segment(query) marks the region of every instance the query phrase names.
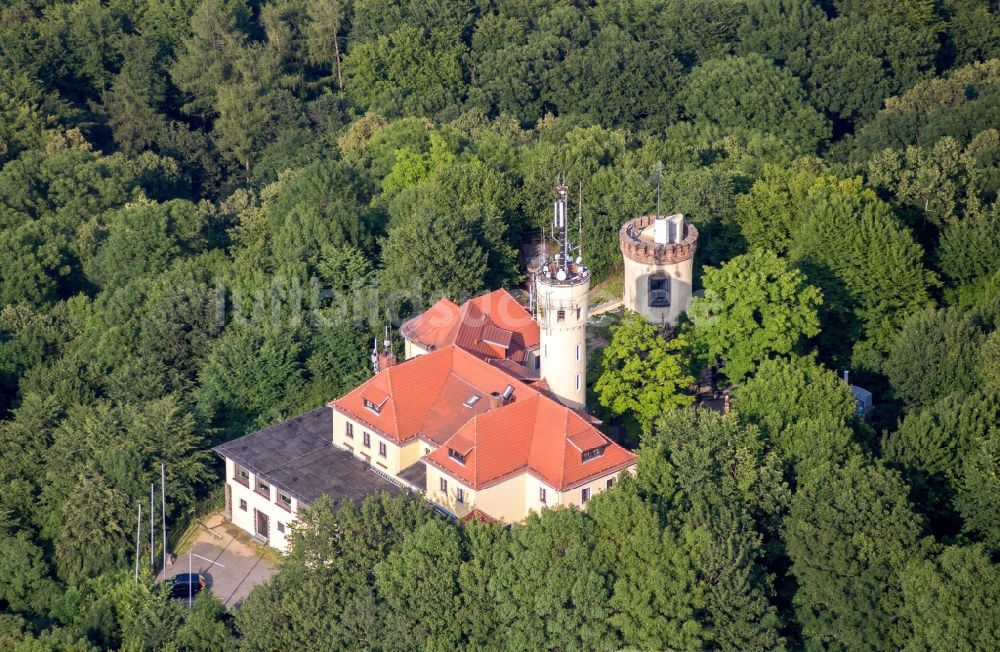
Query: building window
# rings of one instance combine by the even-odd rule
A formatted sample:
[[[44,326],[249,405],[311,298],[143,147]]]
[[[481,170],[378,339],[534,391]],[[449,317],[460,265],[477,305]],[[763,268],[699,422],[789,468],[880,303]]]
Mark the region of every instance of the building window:
[[[346,425],[345,434],[347,438],[353,439],[353,423],[351,422],[347,422]]]
[[[609,478],[606,482],[606,487],[607,489],[611,489],[614,485],[615,479],[613,478]]]
[[[603,447],[594,448],[585,450],[581,452],[582,462],[585,462],[589,460],[602,455],[604,450]]]
[[[543,504],[547,504],[547,490],[543,487],[539,487],[539,502]]]
[[[580,360],[580,345],[576,345],[576,361],[579,362]]]
[[[380,414],[380,406],[367,399],[363,399],[363,405],[367,408],[372,411],[376,414]]]
[[[284,533],[285,531],[285,524],[280,522],[276,522],[276,527],[278,532],[280,533]]]
[[[379,451],[379,455],[382,457],[386,457],[387,455],[387,448],[385,443],[383,442],[379,442],[379,446],[378,447]]]
[[[454,460],[464,465],[466,461],[466,456],[453,449],[449,448],[449,457]]]
[[[266,496],[270,500],[270,486],[266,483],[258,479],[256,485],[256,489],[257,493]]]
[[[540,368],[540,357],[536,356],[534,359],[534,368],[537,372]]]
[[[581,490],[581,503],[585,503],[589,501],[591,494],[591,489],[588,487]]]
[[[557,312],[557,321],[565,321],[565,310],[560,308]]]
[[[439,483],[440,491],[445,493],[446,494],[447,494],[448,488],[448,483],[446,479],[442,477],[441,479],[440,477]]]
[[[653,276],[649,278],[649,307],[670,307],[670,302],[669,277],[665,276]]]
[[[370,433],[364,431],[363,436],[363,443],[364,447],[370,448],[371,446]]]
[[[245,511],[245,513],[248,509],[248,506],[246,500],[240,498],[239,505],[240,510]]]
[[[581,308],[577,307],[579,308],[576,308],[576,318],[579,322],[581,315]]]
[[[240,465],[236,465],[235,469],[236,471],[235,479],[244,485],[249,487],[249,481],[250,475],[248,470]]]
[[[581,384],[580,379],[580,374],[576,374],[576,391],[580,391]]]
[[[280,491],[278,493],[278,504],[286,510],[291,511],[292,505],[292,500],[290,496]]]
[[[457,503],[464,504],[464,500],[465,496],[464,493],[464,489],[458,487],[457,492]]]

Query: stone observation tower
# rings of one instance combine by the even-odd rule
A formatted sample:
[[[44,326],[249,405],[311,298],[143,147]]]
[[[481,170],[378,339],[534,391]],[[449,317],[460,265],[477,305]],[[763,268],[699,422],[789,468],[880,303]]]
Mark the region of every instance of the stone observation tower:
[[[556,189],[558,196],[554,206],[554,214],[550,235],[556,244],[554,254],[543,253],[541,264],[533,272],[532,298],[540,333],[541,374],[553,394],[567,407],[581,409],[585,408],[587,355],[586,348],[586,326],[588,319],[590,274],[583,262],[581,245],[570,243],[567,210],[567,188],[561,181]],[[582,232],[582,214],[579,219]]]
[[[693,260],[697,245],[698,231],[692,224],[685,222],[682,214],[675,214],[668,217],[649,215],[635,218],[622,225],[619,234],[620,247],[624,258],[624,307],[642,314],[650,323],[675,326],[679,315],[689,307],[692,293]]]

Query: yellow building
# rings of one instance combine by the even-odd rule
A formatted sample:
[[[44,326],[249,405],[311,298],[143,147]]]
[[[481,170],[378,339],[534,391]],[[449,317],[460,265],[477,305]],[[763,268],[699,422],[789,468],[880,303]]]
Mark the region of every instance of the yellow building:
[[[320,494],[359,501],[373,491],[419,491],[431,502],[457,518],[484,517],[508,523],[520,521],[533,511],[556,505],[582,505],[635,467],[636,457],[604,436],[584,409],[586,392],[586,328],[589,304],[589,271],[583,264],[579,245],[570,245],[566,213],[566,188],[559,185],[552,232],[558,245],[554,254],[541,261],[532,278],[533,314],[502,289],[458,305],[445,298],[401,327],[407,359],[398,365],[388,348],[373,350],[374,376],[323,408],[215,448],[226,460],[226,513],[234,523],[277,548],[286,547],[287,524]]]
[[[529,384],[518,380],[496,365],[454,345],[422,355],[383,370],[345,396],[330,403],[334,411],[333,442],[378,469],[425,493],[427,499],[459,518],[477,510],[503,523],[521,521],[531,511],[554,505],[584,505],[590,497],[612,485],[620,473],[634,466],[636,457],[604,436],[586,415],[561,405],[539,382]]]

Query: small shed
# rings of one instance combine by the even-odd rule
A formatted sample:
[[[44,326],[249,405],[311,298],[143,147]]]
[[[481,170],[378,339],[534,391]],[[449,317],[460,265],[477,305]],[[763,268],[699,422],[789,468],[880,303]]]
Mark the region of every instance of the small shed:
[[[869,390],[855,385],[851,385],[851,390],[856,406],[856,415],[866,418],[873,408],[873,395]]]

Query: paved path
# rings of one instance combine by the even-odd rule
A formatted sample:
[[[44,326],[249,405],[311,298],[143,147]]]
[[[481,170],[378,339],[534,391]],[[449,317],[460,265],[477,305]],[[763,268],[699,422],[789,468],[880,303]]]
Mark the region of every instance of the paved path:
[[[168,566],[164,575],[168,577],[188,572],[189,552],[193,553],[190,559],[192,572],[200,572],[206,577],[208,589],[228,608],[238,606],[254,586],[268,580],[275,571],[273,564],[255,544],[243,542],[235,536],[240,530],[223,520],[221,514],[216,514],[203,521],[207,527],[199,528],[199,533],[193,544],[179,551],[173,565]]]
[[[606,313],[620,308],[623,304],[623,300],[620,298],[616,298],[599,304],[590,306],[588,310],[588,319],[592,319]]]

